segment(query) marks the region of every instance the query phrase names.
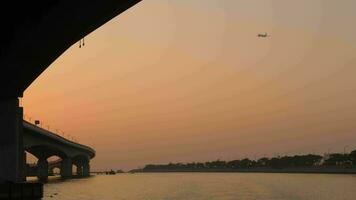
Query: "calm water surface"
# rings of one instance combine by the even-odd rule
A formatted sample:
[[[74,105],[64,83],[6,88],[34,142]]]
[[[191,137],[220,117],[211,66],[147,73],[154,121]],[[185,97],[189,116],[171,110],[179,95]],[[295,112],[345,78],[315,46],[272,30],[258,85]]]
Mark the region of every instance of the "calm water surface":
[[[90,178],[71,180],[62,182],[50,183],[45,185],[45,200],[49,199],[68,200],[76,200],[80,199],[87,200],[190,200],[254,200],[258,199],[265,200],[356,200],[356,175],[334,175],[312,174],[281,174],[235,173],[151,173],[149,174],[131,174],[107,175],[98,175]]]

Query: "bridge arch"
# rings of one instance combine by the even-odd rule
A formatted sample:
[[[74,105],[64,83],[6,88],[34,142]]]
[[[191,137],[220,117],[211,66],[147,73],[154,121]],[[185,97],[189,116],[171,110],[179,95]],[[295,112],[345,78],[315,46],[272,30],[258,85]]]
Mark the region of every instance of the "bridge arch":
[[[25,150],[37,158],[37,161],[36,166],[32,166],[32,174],[34,170],[36,173],[37,178],[42,182],[46,182],[48,180],[48,176],[51,175],[50,166],[53,163],[50,163],[51,159],[56,158],[60,161],[67,158],[69,156],[65,153],[67,152],[62,151],[58,148],[53,147],[49,145],[37,144],[39,145],[34,145],[26,146]]]
[[[38,158],[30,152],[26,151],[25,150],[24,161],[25,167],[23,171],[24,171],[24,179],[26,180],[27,177],[37,177],[37,166]]]
[[[68,157],[68,154],[60,149],[49,145],[38,144],[40,145],[33,145],[25,147],[25,150],[33,155],[38,159],[46,159],[46,160],[51,157],[56,156],[62,159],[64,159]]]
[[[60,175],[61,170],[61,166],[62,158],[58,156],[54,155],[55,156],[52,156],[48,158],[47,157],[48,165],[48,174],[49,176],[53,176]]]
[[[25,151],[24,160],[24,164],[31,165],[35,165],[37,163],[38,159],[37,157],[30,152],[26,150]]]

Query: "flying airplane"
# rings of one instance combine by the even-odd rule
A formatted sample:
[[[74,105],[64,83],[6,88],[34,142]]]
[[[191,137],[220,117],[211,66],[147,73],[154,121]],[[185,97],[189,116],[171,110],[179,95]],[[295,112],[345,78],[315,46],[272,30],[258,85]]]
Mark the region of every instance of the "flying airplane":
[[[263,34],[259,33],[258,36],[259,37],[265,38],[268,37],[268,34],[266,33]]]

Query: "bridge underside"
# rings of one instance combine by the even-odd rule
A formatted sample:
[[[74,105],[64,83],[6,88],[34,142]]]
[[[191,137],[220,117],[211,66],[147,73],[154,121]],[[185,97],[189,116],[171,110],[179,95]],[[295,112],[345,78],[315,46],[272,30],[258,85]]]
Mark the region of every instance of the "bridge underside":
[[[87,157],[83,156],[84,157],[79,157],[59,159],[54,161],[49,161],[43,158],[39,158],[36,164],[26,164],[25,173],[25,177],[37,177],[39,181],[43,182],[47,181],[49,176],[60,175],[64,179],[76,177],[86,177],[90,176],[90,161]],[[55,174],[54,169],[58,168],[61,173]],[[73,172],[73,167],[74,165],[77,171]]]
[[[0,99],[13,98],[21,97],[24,91],[47,67],[67,49],[73,44],[108,21],[140,1],[141,0],[77,0],[73,1],[61,0],[51,0],[49,1],[7,1],[5,5],[0,5],[0,19],[2,31],[0,33],[0,65],[2,73],[0,73]]]
[[[24,164],[23,161],[22,120],[22,108],[19,107],[17,98],[22,96],[25,89],[56,59],[67,49],[86,35],[93,31],[114,17],[126,10],[141,0],[90,0],[92,1],[80,0],[71,1],[63,0],[51,0],[49,1],[7,1],[2,3],[0,7],[0,20],[2,28],[0,34],[0,125],[1,129],[0,152],[0,182],[5,181],[22,182],[24,178],[23,169]]]

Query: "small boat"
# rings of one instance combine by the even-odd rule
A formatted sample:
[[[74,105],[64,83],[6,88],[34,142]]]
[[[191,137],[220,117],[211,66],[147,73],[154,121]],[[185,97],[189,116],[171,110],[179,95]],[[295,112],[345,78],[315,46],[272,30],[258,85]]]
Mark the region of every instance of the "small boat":
[[[107,170],[106,175],[115,175],[117,173],[115,171],[111,170],[112,171],[108,171]]]

